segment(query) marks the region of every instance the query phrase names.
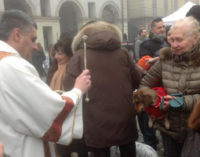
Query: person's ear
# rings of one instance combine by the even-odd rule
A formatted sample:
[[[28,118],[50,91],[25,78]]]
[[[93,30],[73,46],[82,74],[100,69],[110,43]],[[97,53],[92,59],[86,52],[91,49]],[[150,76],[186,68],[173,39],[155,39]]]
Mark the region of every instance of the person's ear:
[[[193,47],[195,45],[196,45],[199,39],[198,35],[194,35],[192,42]]]
[[[22,34],[21,30],[19,28],[15,28],[12,33],[13,39],[15,42],[19,42],[21,40]]]

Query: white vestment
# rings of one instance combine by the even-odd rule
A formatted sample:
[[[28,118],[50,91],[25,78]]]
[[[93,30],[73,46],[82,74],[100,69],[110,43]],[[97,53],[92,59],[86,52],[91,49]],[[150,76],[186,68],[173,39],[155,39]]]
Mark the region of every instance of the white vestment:
[[[13,54],[0,59],[0,140],[4,145],[6,155],[7,153],[11,157],[45,157],[44,153],[43,140],[52,140],[57,143],[66,145],[70,142],[71,138],[81,138],[83,133],[82,112],[82,92],[78,89],[73,89],[69,92],[65,92],[62,96],[53,91],[40,79],[36,70],[31,64],[20,56],[18,52],[6,43],[0,40],[0,52],[8,52]],[[52,145],[50,145],[51,156],[56,156]],[[70,105],[68,100],[71,100],[72,104],[70,109]],[[60,135],[57,134],[60,130]],[[65,117],[62,121],[62,117]]]

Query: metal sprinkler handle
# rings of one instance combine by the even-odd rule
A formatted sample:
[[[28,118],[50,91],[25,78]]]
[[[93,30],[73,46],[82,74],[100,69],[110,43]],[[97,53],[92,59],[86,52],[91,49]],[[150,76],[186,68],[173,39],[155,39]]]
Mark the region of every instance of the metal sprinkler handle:
[[[87,69],[87,49],[86,42],[88,38],[88,36],[86,35],[84,35],[82,36],[83,42],[84,46],[83,44],[84,48],[84,69]],[[88,94],[88,93],[87,91],[85,101],[88,102],[90,101]]]

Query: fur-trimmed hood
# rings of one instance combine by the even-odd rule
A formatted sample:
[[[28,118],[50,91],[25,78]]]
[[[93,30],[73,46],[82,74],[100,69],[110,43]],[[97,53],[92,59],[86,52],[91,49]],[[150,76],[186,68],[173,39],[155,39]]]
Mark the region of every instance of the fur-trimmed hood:
[[[112,24],[110,24],[106,22],[101,21],[97,21],[89,24],[83,27],[74,38],[72,44],[72,50],[74,54],[78,49],[79,49],[83,47],[83,38],[82,40],[83,35],[87,35],[88,36],[87,43],[87,48],[102,50],[104,49],[109,50],[113,50],[118,48],[121,47],[122,38],[122,34],[120,29],[116,26]]]
[[[184,63],[182,62],[189,64],[189,65],[198,66],[200,65],[200,43],[199,43],[191,49],[191,51],[183,53],[184,54],[179,55],[174,53],[172,49],[168,47],[165,47],[160,50],[160,60],[172,60],[177,63]]]

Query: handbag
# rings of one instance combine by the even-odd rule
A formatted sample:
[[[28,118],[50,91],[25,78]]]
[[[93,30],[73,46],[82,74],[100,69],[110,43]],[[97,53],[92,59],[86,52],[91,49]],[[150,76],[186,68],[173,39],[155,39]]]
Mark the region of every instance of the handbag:
[[[183,146],[181,154],[181,157],[199,157],[200,155],[200,134],[198,132],[190,131],[189,131],[186,138],[184,143]]]
[[[175,98],[169,101],[170,103],[170,107],[172,107],[174,109],[179,109],[183,107],[184,103],[184,96],[180,93],[173,93],[175,94],[171,94],[171,96],[175,96]]]

